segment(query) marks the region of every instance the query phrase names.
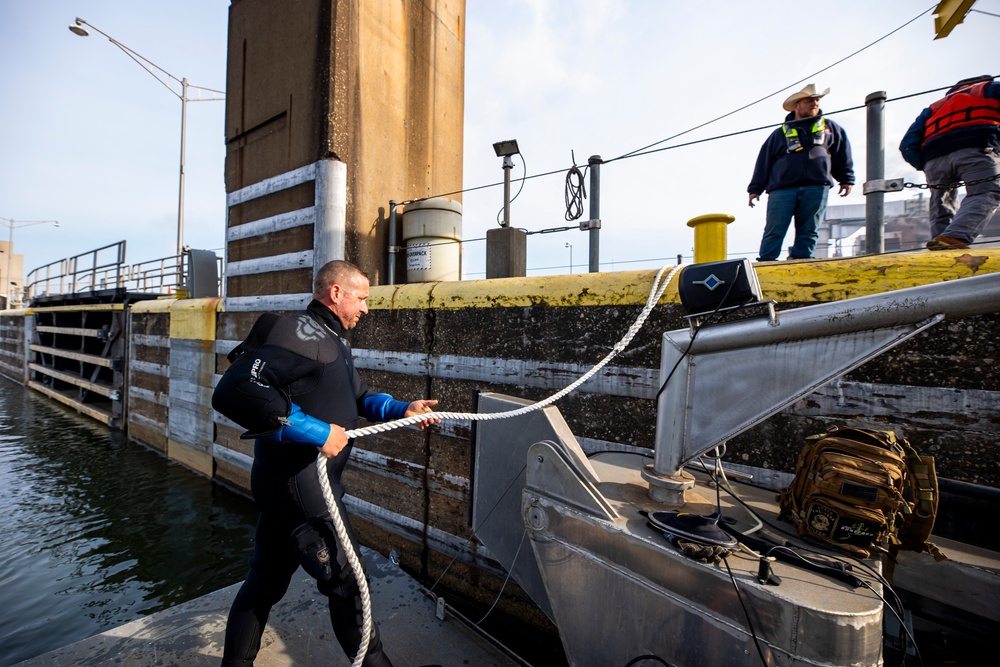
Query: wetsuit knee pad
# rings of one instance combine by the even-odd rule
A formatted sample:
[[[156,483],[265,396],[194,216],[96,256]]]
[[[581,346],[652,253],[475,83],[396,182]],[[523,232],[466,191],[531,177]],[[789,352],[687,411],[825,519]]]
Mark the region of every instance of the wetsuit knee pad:
[[[338,543],[333,526],[327,519],[313,518],[295,528],[291,534],[300,563],[307,573],[315,579],[321,593],[328,596],[331,590],[341,584],[341,572],[343,567],[340,563]]]

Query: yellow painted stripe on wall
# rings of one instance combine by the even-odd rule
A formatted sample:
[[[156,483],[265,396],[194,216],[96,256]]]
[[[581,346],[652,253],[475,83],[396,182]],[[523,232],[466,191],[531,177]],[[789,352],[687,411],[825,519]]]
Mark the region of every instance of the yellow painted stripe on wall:
[[[177,301],[177,297],[170,297],[168,298],[163,298],[135,301],[130,306],[130,311],[136,313],[164,313],[169,312],[173,303]]]
[[[952,251],[925,251],[843,259],[772,262],[755,265],[764,298],[784,302],[819,302],[840,300],[1000,271],[1000,249],[984,248]],[[658,270],[640,271],[428,283],[372,287],[368,305],[373,310],[415,309],[432,308],[444,310],[471,308],[522,307],[537,305],[564,306],[643,305],[646,300]],[[679,303],[675,275],[661,299],[661,303]]]

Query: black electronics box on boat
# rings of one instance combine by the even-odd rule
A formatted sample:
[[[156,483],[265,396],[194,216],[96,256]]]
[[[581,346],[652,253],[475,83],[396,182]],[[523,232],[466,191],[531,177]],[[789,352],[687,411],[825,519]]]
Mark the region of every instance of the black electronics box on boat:
[[[741,259],[689,265],[682,269],[679,276],[678,289],[682,305],[688,315],[708,314],[717,309],[730,308],[762,300],[762,294],[756,274],[749,259]]]

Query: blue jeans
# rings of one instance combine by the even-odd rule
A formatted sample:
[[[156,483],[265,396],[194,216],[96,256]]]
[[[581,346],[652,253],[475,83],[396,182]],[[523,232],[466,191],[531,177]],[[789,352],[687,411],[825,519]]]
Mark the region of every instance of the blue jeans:
[[[829,187],[825,185],[786,188],[768,193],[765,228],[757,261],[771,261],[779,258],[786,233],[793,218],[795,222],[795,240],[789,254],[790,259],[812,258],[818,236],[817,229],[826,209]]]

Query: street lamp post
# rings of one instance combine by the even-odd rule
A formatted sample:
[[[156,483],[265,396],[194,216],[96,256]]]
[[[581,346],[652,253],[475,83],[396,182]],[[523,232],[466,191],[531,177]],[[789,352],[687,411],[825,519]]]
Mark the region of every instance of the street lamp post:
[[[70,31],[81,37],[90,36],[86,26],[101,34],[155,78],[174,95],[180,99],[182,104],[181,113],[180,160],[177,228],[177,256],[183,253],[183,225],[184,203],[186,127],[186,107],[188,102],[207,101],[222,101],[226,98],[224,91],[189,84],[186,78],[178,78],[85,20],[76,17],[74,24],[69,26]],[[188,97],[189,88],[198,91],[199,97],[192,99]],[[180,93],[173,88],[180,84]],[[202,91],[210,96],[200,97]]]
[[[569,248],[570,254],[570,272],[572,275],[573,271],[573,245],[567,242],[565,245],[566,248]]]
[[[11,273],[12,267],[13,245],[13,233],[15,228],[20,227],[24,227],[42,224],[52,224],[56,227],[60,226],[58,221],[50,220],[40,220],[18,221],[0,217],[0,221],[9,229],[8,247],[7,254],[6,283],[5,291],[7,299],[5,306],[7,310],[11,307],[13,292],[12,287],[13,283]]]

